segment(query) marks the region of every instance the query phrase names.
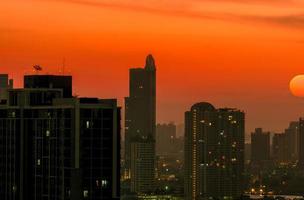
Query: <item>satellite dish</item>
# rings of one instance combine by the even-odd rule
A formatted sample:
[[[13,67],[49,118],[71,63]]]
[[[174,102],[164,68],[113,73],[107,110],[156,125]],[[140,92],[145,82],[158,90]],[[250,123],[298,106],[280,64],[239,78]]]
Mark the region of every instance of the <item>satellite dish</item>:
[[[33,67],[35,71],[42,71],[42,67],[39,65],[34,65]]]

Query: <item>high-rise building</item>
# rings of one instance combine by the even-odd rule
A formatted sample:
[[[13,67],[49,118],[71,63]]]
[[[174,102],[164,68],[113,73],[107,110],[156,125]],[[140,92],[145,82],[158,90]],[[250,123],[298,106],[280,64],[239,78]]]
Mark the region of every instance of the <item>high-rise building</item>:
[[[13,87],[13,80],[8,78],[8,74],[0,74],[0,104],[6,104],[8,96],[7,97],[8,93],[8,89],[12,89]]]
[[[127,176],[131,179],[131,191],[139,193],[146,193],[153,190],[155,178],[155,140],[156,118],[156,67],[152,55],[147,55],[145,68],[138,68],[130,69],[130,74],[129,97],[125,98],[125,167]],[[135,166],[142,164],[131,159],[137,158],[137,155],[131,155],[134,153],[144,156],[140,158],[146,163],[151,163],[151,165],[143,165],[146,167]],[[137,187],[138,185],[146,186],[148,187]],[[148,148],[141,148],[146,145]]]
[[[289,162],[295,162],[298,160],[299,152],[299,143],[298,145],[299,139],[299,122],[295,122],[290,122],[289,126],[286,130],[285,128],[286,139],[287,145],[286,143],[288,158]]]
[[[230,198],[239,197],[243,192],[244,155],[244,140],[245,134],[244,127],[245,119],[245,114],[239,110],[226,108],[222,109],[217,109],[212,105],[208,103],[198,103],[192,106],[191,110],[185,113],[185,188],[185,199],[190,200],[207,199],[210,197],[221,198]]]
[[[251,163],[254,164],[262,164],[266,162],[264,161],[269,161],[270,159],[270,132],[263,132],[262,128],[256,128],[254,132],[251,134]]]
[[[299,142],[298,140],[299,148],[299,163],[298,161],[299,167],[304,168],[304,118],[300,118],[299,121]]]
[[[282,133],[276,133],[273,135],[272,142],[272,158],[274,162],[278,164],[283,163],[287,163],[289,159],[287,143],[287,139],[286,134]]]
[[[42,200],[46,199],[53,200],[86,200],[119,199],[120,191],[120,110],[117,106],[117,100],[102,100],[95,98],[63,98],[64,89],[40,88],[32,84],[31,88],[9,90],[8,105],[0,105],[0,200],[24,200],[33,199]]]

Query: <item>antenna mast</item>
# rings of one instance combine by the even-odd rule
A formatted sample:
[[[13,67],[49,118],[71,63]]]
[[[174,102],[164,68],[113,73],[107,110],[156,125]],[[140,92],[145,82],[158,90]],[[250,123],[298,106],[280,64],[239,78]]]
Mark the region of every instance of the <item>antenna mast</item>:
[[[62,69],[62,73],[64,76],[65,72],[65,62],[66,62],[65,58],[63,58]]]

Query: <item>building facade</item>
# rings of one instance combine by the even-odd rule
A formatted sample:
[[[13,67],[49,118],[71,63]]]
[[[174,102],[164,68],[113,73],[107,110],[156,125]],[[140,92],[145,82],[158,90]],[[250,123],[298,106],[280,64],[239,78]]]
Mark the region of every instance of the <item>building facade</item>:
[[[146,193],[153,190],[155,178],[155,146],[156,112],[156,67],[152,55],[149,55],[146,59],[146,63],[145,68],[138,68],[130,69],[130,91],[129,97],[125,98],[125,169],[127,178],[131,178],[131,191],[138,193]],[[136,152],[136,154],[152,156],[152,158],[143,157],[142,159],[148,162],[152,161],[151,165],[144,168],[134,165],[136,163],[140,163],[133,160],[138,155],[132,155],[132,153]],[[152,149],[141,148],[144,144]],[[136,187],[139,185],[149,185],[149,187]],[[147,154],[146,152],[151,152]],[[145,151],[141,152],[141,150]]]
[[[95,98],[63,98],[64,90],[59,88],[55,89],[35,87],[30,88],[9,90],[8,104],[0,106],[0,164],[1,168],[0,175],[0,199],[7,200],[25,200],[29,199],[42,200],[88,200],[119,199],[120,193],[120,112],[116,100],[102,100]]]
[[[185,188],[185,199],[190,200],[206,199],[212,197],[223,199],[224,198],[232,198],[239,197],[243,192],[244,153],[244,139],[245,135],[244,126],[245,120],[244,113],[238,110],[232,109],[217,109],[208,103],[198,103],[192,106],[191,110],[185,113]]]

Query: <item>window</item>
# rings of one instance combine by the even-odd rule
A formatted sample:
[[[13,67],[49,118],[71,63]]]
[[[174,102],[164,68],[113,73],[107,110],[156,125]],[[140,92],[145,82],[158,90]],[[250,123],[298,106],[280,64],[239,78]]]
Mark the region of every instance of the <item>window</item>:
[[[83,193],[84,198],[88,198],[89,194],[89,191],[88,190],[84,190]]]
[[[103,188],[107,187],[108,183],[108,181],[106,180],[102,180],[102,184],[101,182],[102,189]]]

